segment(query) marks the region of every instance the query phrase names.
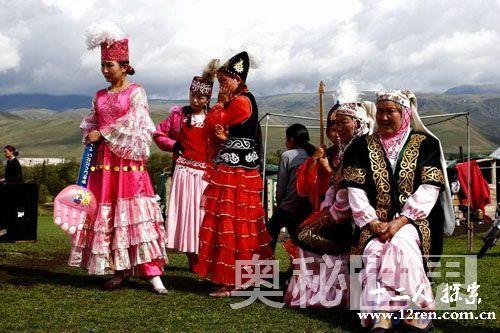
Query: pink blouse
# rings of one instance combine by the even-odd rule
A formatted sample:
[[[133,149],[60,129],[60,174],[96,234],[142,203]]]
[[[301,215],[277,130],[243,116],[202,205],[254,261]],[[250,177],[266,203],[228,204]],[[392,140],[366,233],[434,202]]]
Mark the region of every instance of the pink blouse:
[[[143,88],[135,83],[123,90],[115,93],[109,92],[106,88],[97,92],[93,102],[92,112],[84,118],[80,126],[83,131],[83,141],[92,130],[99,130],[107,145],[112,152],[121,158],[140,161],[145,160],[149,157],[152,140],[152,135],[156,128],[149,115],[147,97]]]

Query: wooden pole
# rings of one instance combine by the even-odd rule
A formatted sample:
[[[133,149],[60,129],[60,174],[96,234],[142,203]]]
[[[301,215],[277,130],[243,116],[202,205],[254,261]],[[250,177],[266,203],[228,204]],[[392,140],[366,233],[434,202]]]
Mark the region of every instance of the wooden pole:
[[[323,105],[324,85],[323,81],[320,81],[319,86],[319,93],[320,121],[320,146],[323,146],[324,144],[324,124]]]

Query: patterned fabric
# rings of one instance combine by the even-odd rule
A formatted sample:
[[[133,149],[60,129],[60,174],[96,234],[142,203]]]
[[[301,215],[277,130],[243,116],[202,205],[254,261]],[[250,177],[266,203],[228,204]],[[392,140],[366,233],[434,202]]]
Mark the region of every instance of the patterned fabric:
[[[259,166],[259,157],[256,151],[256,144],[255,140],[248,139],[244,138],[230,138],[226,143],[225,147],[220,152],[217,156],[214,161],[216,163],[223,163],[229,166],[234,167],[241,167],[253,169]]]
[[[392,220],[403,212],[411,210],[406,204],[411,197],[415,203],[415,194],[422,185],[429,184],[437,187],[437,191],[442,190],[445,185],[438,182],[424,183],[419,175],[424,171],[432,167],[438,168],[440,165],[439,142],[433,137],[419,133],[411,132],[407,143],[401,152],[401,157],[393,172],[384,153],[384,149],[377,134],[360,138],[354,142],[346,153],[344,163],[345,168],[365,169],[367,175],[364,183],[357,182],[356,179],[343,179],[343,186],[349,189],[349,197],[351,197],[351,187],[364,191],[369,201],[369,205],[375,209],[378,219],[388,222]],[[431,203],[425,201],[425,207],[431,207],[426,214],[421,214],[419,210],[410,215],[420,218],[414,222],[422,238],[422,249],[425,254],[428,248],[431,254],[440,255],[442,250],[443,224],[443,209],[439,201],[435,200]],[[372,236],[366,227],[357,231],[359,242],[353,251],[359,254]],[[359,225],[363,225],[367,222],[365,217],[366,206],[358,214],[357,204],[354,200],[351,204],[355,221]],[[423,218],[427,219],[428,223],[421,222]],[[432,237],[423,237],[432,233]],[[435,194],[430,197],[436,199]]]
[[[349,166],[349,167],[343,169],[342,176],[348,181],[352,181],[356,182],[360,184],[364,184],[366,177],[366,172],[364,169],[358,168],[354,168]]]
[[[129,56],[128,39],[124,38],[126,39],[119,40],[109,44],[107,43],[101,43],[101,60],[114,61],[129,61]]]
[[[410,108],[411,103],[410,99],[414,98],[415,97],[413,93],[409,91],[393,90],[391,90],[387,91],[377,92],[377,103],[381,101],[392,101],[397,103],[401,105],[406,108]]]
[[[216,164],[222,163],[230,167],[241,167],[249,169],[256,169],[260,167],[261,160],[262,138],[260,126],[258,122],[258,109],[255,99],[250,92],[245,92],[234,99],[224,108],[217,105],[212,108],[207,119],[208,127],[210,128],[217,123],[228,127],[228,140],[223,144],[222,149],[218,150],[213,162]],[[233,117],[241,122],[234,123]],[[216,143],[210,145],[215,147]]]
[[[87,268],[90,274],[112,274],[118,271],[126,271],[126,274],[148,276],[153,271],[159,272],[167,262],[165,247],[165,232],[160,207],[156,201],[154,192],[149,175],[144,165],[149,152],[151,137],[154,127],[149,117],[145,92],[140,86],[134,84],[117,93],[110,93],[105,89],[98,92],[94,101],[93,113],[81,122],[84,135],[94,129],[100,130],[103,138],[97,145],[95,156],[88,183],[88,188],[95,196],[98,203],[98,213],[95,219],[87,219],[83,229],[73,236],[69,265]]]
[[[83,120],[81,126],[85,137],[91,129],[96,129],[97,124],[100,131],[108,146],[114,153],[122,158],[134,160],[143,160],[150,156],[150,146],[152,142],[152,135],[156,129],[149,115],[147,99],[144,89],[136,84],[132,84],[120,92],[112,93],[104,89],[97,92],[95,100],[92,114]]]
[[[247,52],[244,51],[239,53],[232,57],[228,60],[220,67],[218,71],[227,73],[231,75],[239,77],[244,83],[247,77],[250,66],[250,60]]]
[[[202,206],[205,212],[199,235],[199,251],[198,262],[192,267],[195,273],[216,283],[226,285],[235,285],[235,266],[237,260],[251,260],[254,255],[258,255],[260,260],[270,259],[273,255],[273,250],[270,245],[271,239],[265,227],[265,213],[261,202],[262,180],[258,168],[258,159],[255,159],[258,150],[260,137],[260,127],[258,123],[258,110],[253,96],[246,91],[243,96],[238,96],[224,107],[217,105],[208,112],[205,125],[207,132],[209,156],[212,156],[212,151],[217,152],[223,163],[213,163],[209,161],[204,178],[208,184],[202,198]],[[229,127],[229,138],[224,144],[213,138],[213,129],[216,124]],[[242,165],[256,166],[252,168],[241,167]]]
[[[199,76],[195,76],[192,81],[190,88],[190,92],[195,94],[197,93],[206,97],[210,98],[212,94],[213,85],[214,83],[210,81],[206,80]]]

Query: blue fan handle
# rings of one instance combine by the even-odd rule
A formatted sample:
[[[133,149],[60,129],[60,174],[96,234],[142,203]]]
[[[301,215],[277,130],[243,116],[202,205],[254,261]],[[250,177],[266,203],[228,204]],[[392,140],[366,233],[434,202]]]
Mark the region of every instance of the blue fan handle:
[[[87,187],[88,179],[89,179],[90,169],[95,150],[95,144],[87,144],[85,148],[82,156],[82,160],[78,174],[77,185],[84,187]]]

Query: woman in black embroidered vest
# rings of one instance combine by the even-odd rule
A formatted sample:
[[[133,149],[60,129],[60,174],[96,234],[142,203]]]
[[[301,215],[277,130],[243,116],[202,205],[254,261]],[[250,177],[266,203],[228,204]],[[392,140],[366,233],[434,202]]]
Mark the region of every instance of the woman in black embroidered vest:
[[[237,260],[252,260],[253,255],[258,255],[260,260],[272,258],[273,252],[269,244],[271,240],[265,228],[264,211],[261,201],[262,179],[259,172],[261,153],[261,134],[258,119],[258,111],[255,99],[246,87],[245,82],[250,65],[250,60],[247,52],[241,52],[230,59],[220,67],[217,76],[220,86],[217,104],[208,112],[205,126],[209,142],[207,148],[210,155],[205,176],[208,185],[203,195],[202,204],[205,210],[205,214],[200,231],[199,240],[200,245],[198,262],[194,266],[194,272],[222,286],[210,296],[226,297],[231,295],[231,291],[235,289],[235,266]]]
[[[454,223],[453,211],[440,141],[422,125],[416,109],[416,97],[410,91],[389,91],[379,93],[377,99],[376,134],[361,137],[353,142],[345,154],[343,169],[343,182],[348,191],[349,202],[357,228],[360,232],[357,246],[352,249],[352,254],[363,254],[363,268],[361,272],[362,287],[360,303],[362,311],[393,312],[408,308],[413,301],[418,310],[434,310],[434,301],[431,287],[425,268],[429,254],[440,255],[442,250],[443,231],[449,234],[453,233]],[[392,329],[390,320],[381,319],[374,323],[366,321],[361,323],[365,326],[372,325],[373,331],[382,332]],[[431,327],[431,321],[404,321],[407,332],[416,327],[425,331]],[[391,298],[403,295],[409,296],[410,300],[395,300]],[[372,292],[385,288],[385,292],[378,295]],[[412,121],[413,130],[409,127]]]

